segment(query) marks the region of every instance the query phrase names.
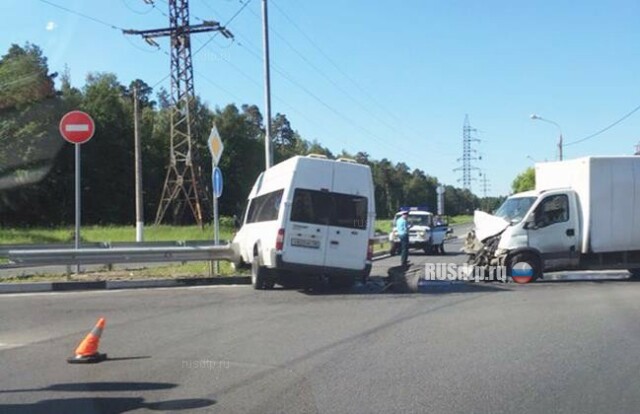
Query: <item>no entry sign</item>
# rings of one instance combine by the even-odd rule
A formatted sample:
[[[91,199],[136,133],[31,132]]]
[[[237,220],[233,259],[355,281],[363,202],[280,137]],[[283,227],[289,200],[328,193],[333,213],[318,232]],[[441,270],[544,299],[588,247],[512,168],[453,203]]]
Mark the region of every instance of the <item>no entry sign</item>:
[[[60,121],[59,128],[60,133],[65,140],[74,144],[81,144],[86,142],[94,136],[95,128],[93,119],[87,114],[81,111],[71,111],[64,115]]]
[[[80,145],[86,142],[93,137],[95,130],[95,125],[93,119],[85,112],[74,110],[64,115],[59,124],[59,131],[63,138],[75,146],[75,250],[80,249],[80,234],[81,212],[81,193],[80,195],[81,179],[80,174],[81,156]],[[80,265],[77,264],[76,272],[80,274]]]

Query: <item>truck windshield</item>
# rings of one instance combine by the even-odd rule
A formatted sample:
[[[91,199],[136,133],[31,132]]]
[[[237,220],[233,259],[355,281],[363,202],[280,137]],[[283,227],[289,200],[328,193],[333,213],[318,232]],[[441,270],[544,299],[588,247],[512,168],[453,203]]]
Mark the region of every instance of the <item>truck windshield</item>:
[[[494,215],[503,218],[513,224],[520,222],[528,211],[537,197],[517,197],[515,198],[508,198],[501,206]]]

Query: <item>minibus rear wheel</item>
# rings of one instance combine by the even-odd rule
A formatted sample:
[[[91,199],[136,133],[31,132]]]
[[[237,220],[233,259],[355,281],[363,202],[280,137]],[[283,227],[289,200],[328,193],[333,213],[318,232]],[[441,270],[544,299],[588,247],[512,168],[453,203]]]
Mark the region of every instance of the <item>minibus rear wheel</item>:
[[[271,289],[275,286],[275,282],[272,277],[270,277],[269,270],[265,267],[260,265],[259,258],[258,256],[254,256],[251,267],[251,280],[253,288],[257,290]]]

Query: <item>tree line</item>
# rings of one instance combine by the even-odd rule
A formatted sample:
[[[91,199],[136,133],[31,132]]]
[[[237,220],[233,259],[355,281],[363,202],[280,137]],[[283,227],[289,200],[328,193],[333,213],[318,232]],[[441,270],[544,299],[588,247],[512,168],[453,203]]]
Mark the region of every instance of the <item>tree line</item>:
[[[138,88],[142,150],[144,213],[146,223],[154,220],[168,164],[171,99],[166,89],[155,91],[139,78],[125,85],[112,73],[89,73],[82,88],[72,87],[68,68],[62,74],[50,73],[46,58],[38,46],[28,43],[22,46],[13,44],[0,59],[0,226],[39,226],[70,224],[74,219],[74,148],[59,136],[58,123],[63,114],[76,108],[91,114],[95,122],[95,136],[82,147],[82,182],[83,224],[125,224],[134,222],[134,171],[133,88]],[[225,147],[220,166],[225,176],[225,190],[219,202],[221,215],[231,215],[240,213],[253,183],[264,167],[265,122],[258,106],[246,104],[211,108],[195,97],[194,109],[193,151],[204,194],[211,194],[211,165],[207,142],[212,123],[216,124]],[[285,114],[278,113],[272,120],[271,135],[274,141],[274,159],[276,163],[295,155],[315,153],[352,158],[371,167],[374,179],[377,217],[390,218],[402,205],[427,205],[435,211],[438,179],[419,169],[412,169],[403,162],[394,163],[387,159],[375,160],[365,150],[352,154],[346,152],[334,153],[317,141],[306,140],[293,127]],[[445,207],[447,215],[469,214],[478,208],[493,210],[500,199],[480,199],[469,191],[447,185],[445,189]],[[211,218],[211,197],[202,201],[205,218]]]

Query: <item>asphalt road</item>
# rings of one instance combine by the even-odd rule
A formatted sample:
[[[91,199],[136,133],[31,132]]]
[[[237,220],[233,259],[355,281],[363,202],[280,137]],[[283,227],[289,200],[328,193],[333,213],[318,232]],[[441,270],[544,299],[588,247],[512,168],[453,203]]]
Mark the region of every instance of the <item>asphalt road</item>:
[[[349,293],[322,291],[312,293],[294,290],[253,291],[249,286],[0,295],[0,413],[110,413],[166,411],[240,413],[456,413],[637,412],[640,402],[640,299],[640,285],[609,274],[609,279],[542,282],[528,285],[434,283],[419,294],[380,294],[377,285],[359,286]],[[99,350],[109,353],[109,360],[95,365],[69,365],[65,360],[101,315],[108,321]],[[462,261],[462,256],[451,254],[444,257],[413,254],[412,262],[451,260]],[[376,262],[374,275],[384,275],[385,269],[399,261],[398,256]],[[457,241],[447,246],[450,253],[460,247]]]

